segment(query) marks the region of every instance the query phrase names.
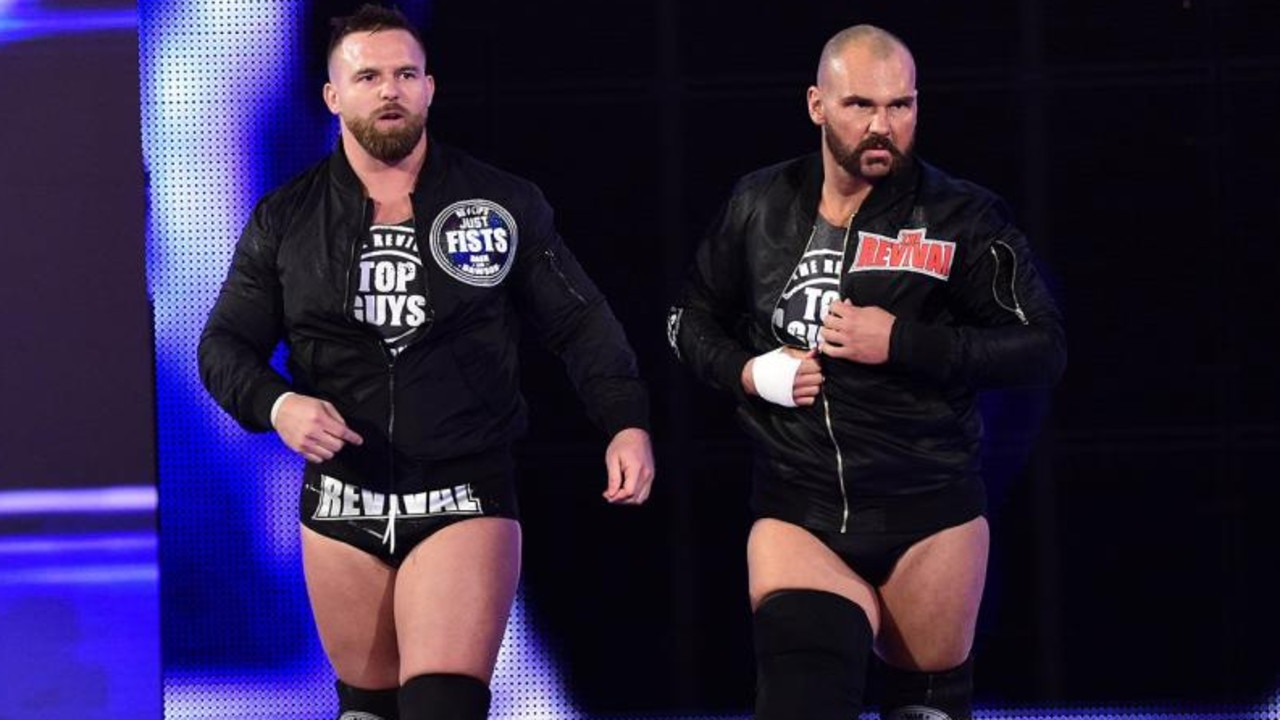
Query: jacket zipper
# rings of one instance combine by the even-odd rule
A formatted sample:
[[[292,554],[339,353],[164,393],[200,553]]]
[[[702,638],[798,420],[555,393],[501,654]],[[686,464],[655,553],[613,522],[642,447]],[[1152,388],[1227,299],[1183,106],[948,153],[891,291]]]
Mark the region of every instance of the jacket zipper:
[[[845,483],[843,455],[836,437],[830,411],[830,405],[827,398],[824,387],[822,391],[825,424],[836,454],[837,466],[837,478],[841,493],[842,503],[842,514],[840,532],[846,533],[849,514],[849,506],[847,490]],[[845,237],[842,245],[840,261],[837,270],[837,290],[842,282],[849,241],[852,231],[852,227],[857,211],[850,215],[846,228]]]
[[[396,536],[395,525],[398,508],[398,502],[396,498],[394,439],[396,405],[395,398],[396,379],[395,374],[396,356],[382,343],[382,350],[387,362],[388,384],[387,452],[388,488],[387,492],[388,512],[387,526],[383,538],[383,543],[389,544],[389,552],[394,554],[396,550]]]
[[[1002,241],[996,241],[990,249],[996,264],[992,282],[992,291],[995,302],[1003,309],[1016,315],[1023,325],[1029,324],[1024,311],[1021,306],[1016,293],[1017,263],[1017,257],[1012,248],[1006,243]],[[1011,299],[1013,303],[1012,307],[1005,304],[999,297],[997,284],[999,280],[1000,270],[1000,261],[999,254],[996,250],[996,246],[1001,246],[1008,250],[1012,260],[1012,266],[1009,286]]]
[[[548,260],[551,266],[566,288],[578,302],[584,305],[588,304],[584,297],[577,290],[565,274],[554,251],[550,249],[546,249],[543,254]]]
[[[360,237],[356,237],[352,241],[348,259],[348,264],[345,269],[344,290],[344,309],[349,310],[352,306],[354,295],[351,289],[352,279],[357,263],[357,259],[362,242]],[[362,213],[359,233],[363,234],[369,231],[369,222],[372,215],[372,200],[365,197]]]
[[[385,358],[388,380],[387,453],[387,495],[388,513],[387,526],[382,539],[383,543],[388,544],[390,552],[394,554],[396,547],[396,539],[395,524],[398,507],[396,497],[394,439],[395,417],[395,374],[396,358],[381,337],[370,331],[372,341],[376,343]],[[346,307],[350,307],[352,302],[351,283],[357,262],[361,241],[357,238],[352,244],[345,280],[346,289],[345,298]],[[367,232],[372,214],[373,200],[366,198],[361,219],[361,232]],[[424,283],[424,295],[427,290]]]
[[[845,484],[843,455],[836,437],[830,411],[830,407],[824,387],[819,393],[822,400],[824,425],[835,452],[837,468],[836,480],[840,491],[842,503],[842,516],[840,530],[842,534],[846,532],[849,513],[849,506],[847,490]],[[853,215],[851,215],[846,229],[844,241],[842,245],[840,261],[837,267],[837,289],[844,273],[844,264],[847,253],[849,239],[852,232]],[[781,345],[786,345],[778,335],[777,329],[771,320],[769,326],[775,340]],[[816,219],[805,247],[806,252],[812,244],[813,238],[816,233]],[[776,310],[782,302],[782,294],[786,292],[786,283],[783,287],[773,306]]]
[[[844,473],[843,456],[834,432],[830,411],[830,407],[825,390],[820,391],[823,404],[824,422],[835,451],[837,466],[837,483],[841,491],[842,505],[842,513],[840,530],[842,534],[846,532],[849,513],[849,506],[847,492],[844,481]]]

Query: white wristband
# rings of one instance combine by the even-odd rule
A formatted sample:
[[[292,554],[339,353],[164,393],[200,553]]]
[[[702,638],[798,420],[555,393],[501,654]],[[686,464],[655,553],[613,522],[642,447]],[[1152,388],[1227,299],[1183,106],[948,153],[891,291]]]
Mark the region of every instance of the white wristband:
[[[290,396],[297,394],[291,391],[287,391],[281,394],[274,402],[271,408],[269,417],[270,423],[274,429],[277,416],[280,407],[285,399]]]
[[[802,362],[801,358],[792,357],[781,348],[756,356],[752,363],[752,376],[758,395],[768,401],[786,407],[797,407],[794,398],[794,387],[795,377]]]

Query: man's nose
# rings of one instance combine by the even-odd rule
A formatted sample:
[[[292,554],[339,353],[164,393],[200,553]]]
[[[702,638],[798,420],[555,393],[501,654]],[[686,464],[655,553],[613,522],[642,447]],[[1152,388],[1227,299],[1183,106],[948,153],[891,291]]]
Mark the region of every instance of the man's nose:
[[[881,135],[889,135],[891,128],[888,119],[888,113],[887,108],[880,107],[873,110],[869,123],[867,131],[874,134]]]
[[[385,100],[393,100],[398,99],[400,93],[397,79],[393,78],[382,83],[380,90],[380,97]]]

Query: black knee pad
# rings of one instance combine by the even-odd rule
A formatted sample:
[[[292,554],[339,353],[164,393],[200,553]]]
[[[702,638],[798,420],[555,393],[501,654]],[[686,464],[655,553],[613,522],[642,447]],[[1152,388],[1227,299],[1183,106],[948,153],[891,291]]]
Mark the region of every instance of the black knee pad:
[[[973,662],[971,656],[962,664],[949,670],[935,673],[906,671],[886,665],[884,674],[883,693],[880,715],[882,720],[972,720]]]
[[[339,680],[336,684],[339,706],[338,720],[399,720],[398,701],[398,688],[378,690],[368,690],[350,686]]]
[[[808,590],[786,590],[769,595],[757,608],[753,620],[757,667],[756,720],[852,720],[861,709],[867,667],[873,635],[867,615],[858,605],[841,596],[827,592]]]
[[[490,703],[490,692],[487,684],[477,678],[459,674],[423,674],[411,678],[400,688],[399,697],[400,719],[405,720],[484,720],[487,716]]]

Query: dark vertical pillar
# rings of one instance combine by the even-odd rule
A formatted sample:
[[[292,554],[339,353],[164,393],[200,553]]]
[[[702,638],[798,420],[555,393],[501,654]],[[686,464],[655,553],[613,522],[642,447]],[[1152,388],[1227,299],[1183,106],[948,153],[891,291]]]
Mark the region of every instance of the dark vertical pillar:
[[[1056,261],[1054,244],[1045,240],[1053,237],[1049,211],[1047,167],[1048,134],[1047,129],[1047,85],[1044,40],[1046,30],[1042,0],[1019,0],[1019,67],[1018,90],[1021,103],[1019,144],[1021,148],[1020,182],[1025,189],[1019,215],[1041,261],[1052,268]],[[1059,548],[1057,538],[1061,529],[1057,522],[1058,490],[1053,466],[1055,437],[1055,423],[1050,415],[1036,449],[1029,458],[1028,479],[1031,484],[1031,510],[1033,514],[1034,572],[1035,635],[1038,651],[1033,676],[1038,688],[1038,695],[1056,700],[1063,697]]]
[[[679,390],[686,379],[676,363],[669,361],[657,363],[651,385],[655,391],[655,421],[657,432],[658,476],[668,521],[666,535],[671,579],[669,604],[673,631],[672,660],[668,668],[672,703],[680,708],[696,705],[699,672],[697,607],[696,596],[698,588],[694,553],[690,552],[688,528],[694,527],[689,486],[698,479],[691,477],[688,417],[690,413],[688,394]],[[658,230],[662,272],[659,302],[674,302],[683,263],[684,231],[682,221],[685,174],[684,124],[683,119],[684,92],[681,53],[681,17],[679,0],[656,0],[655,69],[653,88],[658,120],[657,149],[659,154],[658,183],[653,226]]]

